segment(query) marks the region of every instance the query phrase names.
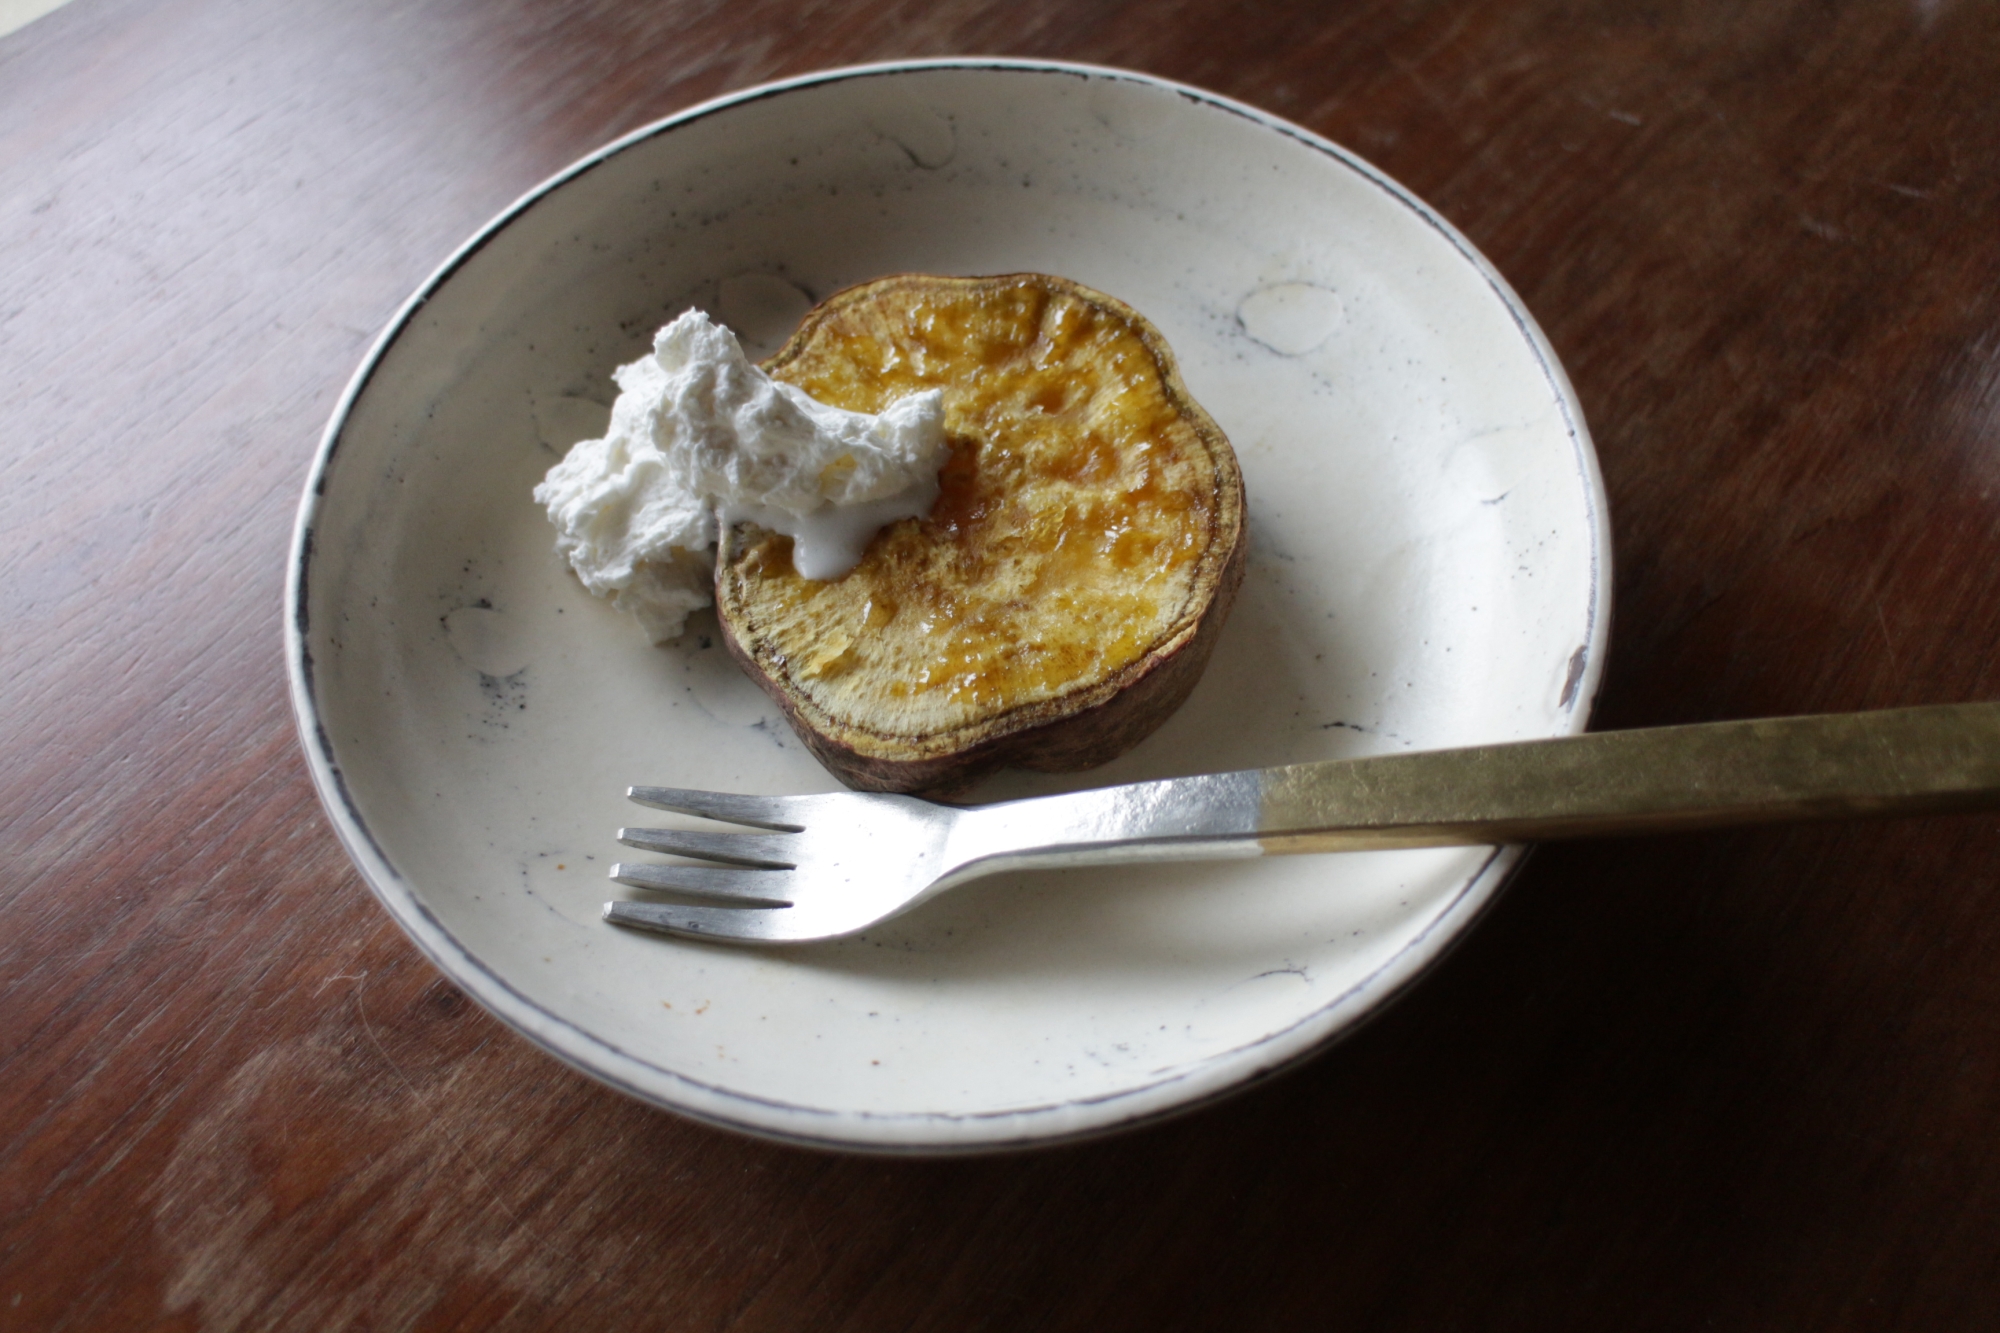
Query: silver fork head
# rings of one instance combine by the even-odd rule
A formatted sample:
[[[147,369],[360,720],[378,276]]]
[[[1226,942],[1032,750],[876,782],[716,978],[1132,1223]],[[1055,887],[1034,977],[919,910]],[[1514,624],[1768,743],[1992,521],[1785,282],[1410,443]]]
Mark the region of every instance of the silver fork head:
[[[604,918],[611,923],[681,936],[745,943],[803,942],[851,934],[921,901],[943,872],[946,840],[958,810],[910,797],[861,793],[836,793],[807,796],[751,796],[657,787],[632,787],[627,797],[642,805],[761,830],[753,833],[624,828],[617,835],[624,845],[709,862],[703,865],[619,863],[611,867],[611,878],[624,885],[693,901],[615,901],[605,904]]]

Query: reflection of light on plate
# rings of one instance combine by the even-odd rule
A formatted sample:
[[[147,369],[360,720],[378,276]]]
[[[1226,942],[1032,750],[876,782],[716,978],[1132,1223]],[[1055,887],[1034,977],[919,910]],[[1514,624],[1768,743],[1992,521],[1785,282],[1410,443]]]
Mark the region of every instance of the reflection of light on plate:
[[[532,410],[539,438],[557,453],[567,453],[571,446],[582,440],[601,438],[607,430],[610,413],[609,407],[589,399],[564,395],[540,400],[533,403]]]
[[[1091,84],[1088,96],[1089,111],[1093,119],[1105,126],[1120,140],[1133,144],[1157,140],[1172,124],[1174,94],[1167,90],[1120,82],[1104,81]]]
[[[813,304],[810,295],[785,279],[765,273],[747,273],[721,280],[714,317],[734,332],[750,357],[757,360],[776,351],[791,335]]]
[[[679,659],[688,692],[700,709],[718,721],[733,725],[752,726],[765,722],[778,722],[780,715],[770,698],[746,675],[722,645],[712,611],[703,611],[690,618],[689,627],[680,640],[667,649]]]
[[[509,622],[504,615],[488,606],[470,605],[458,608],[443,617],[448,639],[455,653],[469,666],[485,675],[503,679],[514,675],[524,669],[528,662],[525,646],[511,641]]]
[[[902,149],[914,165],[924,169],[935,169],[948,164],[956,153],[956,134],[950,121],[916,99],[885,90],[889,95],[866,117],[870,128]]]
[[[1263,287],[1243,299],[1236,314],[1248,336],[1282,355],[1297,356],[1315,349],[1329,337],[1340,320],[1344,309],[1336,293],[1311,283],[1292,282]]]

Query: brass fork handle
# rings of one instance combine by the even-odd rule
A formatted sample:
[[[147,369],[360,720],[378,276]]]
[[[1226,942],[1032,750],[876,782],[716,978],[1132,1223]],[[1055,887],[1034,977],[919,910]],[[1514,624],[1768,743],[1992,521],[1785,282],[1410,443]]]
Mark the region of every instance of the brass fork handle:
[[[1589,734],[1574,737],[1265,770],[1258,825],[1266,853],[1513,842],[1600,835],[1698,829],[1728,825],[1975,809],[2000,805],[2000,702],[1714,723]]]
[[[1137,784],[966,810],[952,836],[948,883],[1005,866],[1050,866],[1370,849],[1511,843],[1587,836],[1697,829],[1730,825],[2000,807],[2000,703],[1975,703],[1854,713],[1698,724],[1297,765]]]

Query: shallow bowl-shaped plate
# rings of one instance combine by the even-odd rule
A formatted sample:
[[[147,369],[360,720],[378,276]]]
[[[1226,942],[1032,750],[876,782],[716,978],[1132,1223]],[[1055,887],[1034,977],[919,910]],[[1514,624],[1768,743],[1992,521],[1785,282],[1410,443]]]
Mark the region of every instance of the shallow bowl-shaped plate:
[[[1177,351],[1188,385],[1235,442],[1247,483],[1253,547],[1244,589],[1205,680],[1166,727],[1115,764],[1073,780],[1001,776],[982,798],[1167,775],[1567,733],[1583,728],[1607,631],[1607,540],[1601,484],[1575,398],[1533,319],[1468,243],[1417,200],[1353,156],[1287,123],[1198,91],[1119,71],[1021,62],[949,61],[837,71],[730,96],[633,134],[543,185],[481,232],[411,299],[362,366],[331,424],[301,508],[287,632],[295,705],[314,777],[340,835],[381,901],[432,959],[481,1003],[546,1050],[633,1095],[715,1123],[794,1141],[885,1151],[963,1151],[1099,1134],[1199,1104],[1298,1059],[1350,1028],[1431,962],[1497,892],[1519,853],[1473,848],[1014,876],[960,890],[859,938],[765,952],[624,933],[599,921],[628,783],[781,793],[834,787],[698,620],[683,642],[660,649],[566,573],[530,489],[572,441],[601,431],[614,367],[643,353],[656,326],[693,304],[739,328],[755,355],[777,346],[812,300],[886,272],[1055,272],[1124,298],[1156,323]]]

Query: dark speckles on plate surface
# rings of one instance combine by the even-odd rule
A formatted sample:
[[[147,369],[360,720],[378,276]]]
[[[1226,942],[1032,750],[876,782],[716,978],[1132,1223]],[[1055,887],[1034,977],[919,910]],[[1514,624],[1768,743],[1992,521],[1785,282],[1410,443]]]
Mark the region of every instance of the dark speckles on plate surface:
[[[483,706],[479,719],[482,728],[492,731],[505,731],[510,729],[514,716],[527,710],[529,668],[524,668],[505,676],[497,676],[482,671],[477,674]]]

